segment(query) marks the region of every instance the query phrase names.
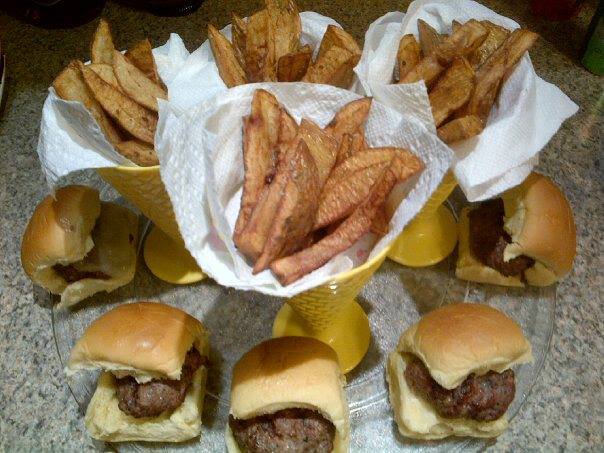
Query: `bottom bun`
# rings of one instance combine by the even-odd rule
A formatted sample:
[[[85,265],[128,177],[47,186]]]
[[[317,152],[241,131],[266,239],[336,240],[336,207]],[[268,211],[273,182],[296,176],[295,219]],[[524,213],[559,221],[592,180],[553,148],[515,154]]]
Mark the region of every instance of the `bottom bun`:
[[[444,418],[439,415],[428,402],[414,393],[407,384],[404,374],[407,364],[411,357],[410,355],[397,352],[392,352],[389,357],[386,377],[389,385],[389,395],[396,422],[400,432],[403,436],[416,439],[440,439],[451,436],[464,436],[484,438],[496,437],[505,431],[509,424],[505,415],[496,420],[488,422],[481,422],[469,419],[451,418]]]
[[[201,431],[201,417],[204,399],[207,373],[207,367],[201,366],[195,373],[190,387],[182,404],[170,414],[165,414],[155,417],[136,418],[126,414],[119,409],[114,376],[109,372],[103,372],[100,378],[95,392],[88,406],[85,418],[85,425],[93,438],[111,442],[136,441],[163,442],[181,442],[198,436]]]

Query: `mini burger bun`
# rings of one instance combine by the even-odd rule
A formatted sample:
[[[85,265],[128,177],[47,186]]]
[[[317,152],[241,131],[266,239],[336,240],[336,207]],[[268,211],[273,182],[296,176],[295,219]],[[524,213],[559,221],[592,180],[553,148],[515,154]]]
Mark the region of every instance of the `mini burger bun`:
[[[516,364],[532,361],[531,347],[518,324],[503,313],[487,305],[464,303],[458,303],[444,306],[429,313],[402,334],[396,351],[390,355],[387,375],[390,391],[390,398],[400,432],[410,438],[435,439],[453,435],[483,437],[493,437],[498,435],[508,426],[505,417],[489,422],[461,419],[449,419],[440,417],[427,401],[414,394],[407,384],[404,375],[407,363],[415,356],[424,363],[434,380],[444,388],[452,389],[458,386],[472,373],[480,375],[492,370],[500,373]]]
[[[343,387],[346,380],[341,372],[336,354],[330,347],[315,339],[304,337],[283,337],[269,340],[257,345],[243,356],[234,368],[231,389],[231,402],[230,415],[237,419],[248,419],[290,408],[302,408],[315,410],[335,426],[334,452],[339,453],[348,451],[350,428],[349,411]],[[231,453],[240,451],[227,423],[226,436],[227,450]]]

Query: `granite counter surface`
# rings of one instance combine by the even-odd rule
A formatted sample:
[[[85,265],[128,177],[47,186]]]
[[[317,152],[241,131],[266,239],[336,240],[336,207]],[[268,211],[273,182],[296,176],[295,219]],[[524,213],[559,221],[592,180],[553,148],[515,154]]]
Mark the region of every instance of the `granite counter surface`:
[[[538,74],[557,85],[580,106],[579,112],[565,123],[541,154],[538,170],[553,177],[566,193],[574,209],[578,238],[578,252],[573,273],[559,285],[555,330],[549,357],[530,398],[505,434],[491,448],[495,450],[601,450],[604,446],[604,396],[603,379],[604,329],[601,302],[603,294],[603,250],[602,147],[604,78],[589,74],[577,61],[587,24],[595,8],[595,1],[588,1],[579,17],[567,23],[548,23],[532,17],[526,1],[485,0],[487,6],[539,32],[542,37],[530,54]],[[92,447],[76,405],[64,381],[52,334],[50,310],[35,303],[32,285],[21,269],[19,258],[20,238],[36,203],[46,195],[47,190],[35,151],[42,105],[53,77],[73,58],[88,59],[90,39],[96,24],[90,23],[72,30],[40,30],[0,14],[0,32],[7,59],[8,74],[5,110],[0,118],[0,327],[0,451],[80,451]],[[207,22],[223,26],[228,22],[231,10],[245,15],[257,9],[259,2],[207,0],[195,14],[181,18],[159,18],[111,3],[104,10],[120,45],[126,46],[147,35],[155,47],[165,42],[171,32],[179,33],[190,51],[197,48],[205,38]],[[313,10],[332,17],[361,40],[369,23],[388,11],[405,10],[408,3],[391,0],[368,2],[350,2],[343,0],[328,2],[299,0],[300,10]]]

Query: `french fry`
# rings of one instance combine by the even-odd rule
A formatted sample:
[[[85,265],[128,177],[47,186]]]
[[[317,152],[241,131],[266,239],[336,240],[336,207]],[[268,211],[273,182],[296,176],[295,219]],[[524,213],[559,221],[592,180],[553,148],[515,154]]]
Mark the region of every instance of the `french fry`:
[[[298,126],[295,121],[291,116],[285,109],[281,109],[279,131],[279,142],[280,144],[289,142],[295,139],[298,130]]]
[[[429,94],[429,99],[435,123],[437,127],[441,124],[456,110],[463,106],[470,98],[474,84],[474,72],[472,68],[465,58],[461,57],[454,60],[450,67],[445,72],[435,85]]]
[[[250,83],[276,80],[275,39],[273,35],[274,29],[270,26],[268,10],[262,10],[249,17],[246,29],[245,57],[247,78]]]
[[[386,213],[384,204],[377,211],[370,228],[370,232],[378,236],[383,236],[387,234],[389,230],[389,220]]]
[[[432,54],[437,47],[441,44],[442,40],[441,35],[431,26],[426,22],[420,19],[417,22],[418,26],[419,38],[419,42],[421,49],[422,55],[426,57]]]
[[[303,119],[298,130],[299,136],[306,144],[309,151],[313,158],[317,168],[319,180],[319,189],[322,189],[336,162],[338,147],[337,142],[331,133],[322,129],[311,120]]]
[[[354,55],[356,55],[360,58],[362,51],[358,44],[352,36],[340,27],[333,25],[329,25],[322,39],[317,57],[318,59],[325,55],[329,49],[335,46],[347,50]]]
[[[455,33],[462,25],[459,21],[455,20],[453,20],[452,23],[452,32]]]
[[[167,99],[167,93],[158,85],[150,79],[139,69],[134,65],[122,54],[118,51],[114,51],[114,64],[113,66],[116,79],[124,92],[134,100],[143,106],[154,111],[158,111],[158,106],[157,99]]]
[[[283,110],[275,96],[271,93],[263,89],[259,89],[254,92],[254,95],[252,101],[251,112],[252,116],[261,118],[263,121],[263,126],[266,130],[270,150],[273,149],[277,144],[279,140],[279,136],[281,111]]]
[[[218,69],[220,75],[228,88],[238,86],[246,83],[246,76],[244,71],[236,57],[234,49],[232,45],[211,23],[208,27],[208,36]]]
[[[269,18],[269,26],[272,30],[271,36],[274,38],[274,61],[277,62],[282,56],[296,52],[298,50],[301,32],[301,21],[297,7],[293,0],[265,0],[267,13]]]
[[[86,84],[96,99],[107,113],[123,128],[135,137],[149,144],[153,144],[154,140],[155,131],[157,124],[157,117],[150,111],[146,109],[130,98],[104,81],[92,70],[79,62],[79,67]]]
[[[246,67],[245,58],[246,29],[247,27],[246,22],[240,17],[234,13],[232,15],[232,43],[234,50],[235,55],[242,69]]]
[[[336,46],[332,46],[319,58],[311,65],[302,80],[303,82],[326,84],[342,88],[349,88],[354,74],[353,69],[358,62],[360,57],[343,48]]]
[[[307,72],[312,56],[312,49],[307,45],[300,48],[298,51],[281,56],[278,60],[277,65],[277,80],[281,82],[292,82],[301,80]]]
[[[127,141],[123,141],[116,144],[116,148],[118,152],[139,166],[152,166],[159,165],[159,161],[153,146],[137,140],[129,140]]]
[[[448,144],[456,143],[456,142],[468,139],[481,133],[483,129],[483,125],[481,120],[476,116],[470,115],[454,119],[443,125],[437,129],[437,134],[442,141]]]
[[[510,33],[508,30],[489,21],[481,21],[481,24],[487,28],[488,32],[487,38],[485,40],[475,51],[468,55],[468,62],[476,69],[480,67],[496,49],[500,47],[502,43],[506,40]]]
[[[421,58],[421,48],[415,37],[411,34],[407,34],[402,37],[399,44],[397,55],[397,62],[399,73],[399,80],[406,76],[417,64]]]
[[[357,172],[376,165],[388,164],[396,153],[396,148],[369,148],[364,149],[349,157],[335,167],[329,177],[323,189],[324,192],[331,191],[336,184]],[[351,137],[347,133],[346,137]]]
[[[116,78],[114,71],[113,66],[107,64],[97,63],[92,63],[87,66],[92,70],[102,79],[106,82],[111,85],[118,90],[123,91]]]
[[[350,154],[353,155],[368,147],[365,141],[364,132],[360,130],[352,134],[351,141],[351,145]]]
[[[159,76],[154,57],[153,56],[151,44],[148,39],[144,39],[135,44],[134,46],[126,51],[125,55],[128,60],[139,69],[151,80],[157,85],[162,86],[162,82]]]
[[[336,166],[338,165],[347,159],[352,156],[352,138],[351,134],[346,133],[340,139],[337,153],[336,162]]]
[[[122,140],[119,133],[103,109],[86,84],[80,71],[81,62],[73,61],[53,80],[53,86],[58,96],[64,100],[81,102],[91,114],[98,124],[108,141],[114,146]]]
[[[476,77],[475,87],[467,104],[458,110],[455,116],[458,118],[465,116],[475,116],[479,118],[483,124],[486,124],[493,105],[495,101],[505,74],[505,66],[502,62],[497,65],[492,67],[489,71],[484,73],[480,78]]]
[[[366,97],[351,102],[342,107],[336,114],[328,126],[328,128],[333,134],[339,142],[345,133],[351,135],[363,129],[371,108],[372,98]]]
[[[91,63],[102,63],[112,65],[113,63],[113,53],[115,49],[109,25],[104,19],[100,19],[99,23],[93,37],[91,45]]]

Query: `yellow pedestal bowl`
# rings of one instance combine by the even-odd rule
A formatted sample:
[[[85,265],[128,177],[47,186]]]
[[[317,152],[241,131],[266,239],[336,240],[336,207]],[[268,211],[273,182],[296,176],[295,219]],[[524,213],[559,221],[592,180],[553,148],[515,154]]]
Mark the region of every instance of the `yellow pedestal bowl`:
[[[451,254],[457,242],[457,223],[452,213],[443,204],[457,186],[457,181],[450,170],[444,177],[442,182],[422,209],[417,215],[407,226],[393,244],[388,255],[389,258],[403,265],[415,267],[423,267],[436,264]]]
[[[97,169],[101,177],[110,184],[123,196],[131,202],[147,217],[154,223],[154,227],[145,240],[144,251],[145,262],[153,274],[163,280],[177,284],[185,284],[203,280],[205,276],[185,247],[174,216],[171,203],[160,176],[159,166],[147,167],[120,167]]]
[[[383,262],[390,247],[386,247],[380,254],[360,266],[336,276],[330,282],[296,296],[288,300],[279,311],[273,323],[273,337],[292,336],[303,336],[315,338],[331,346],[337,353],[342,371],[346,374],[358,365],[368,350],[370,339],[370,330],[368,317],[355,299],[362,288]]]

